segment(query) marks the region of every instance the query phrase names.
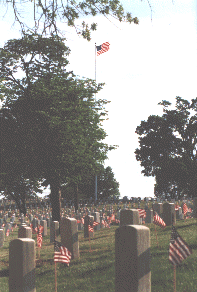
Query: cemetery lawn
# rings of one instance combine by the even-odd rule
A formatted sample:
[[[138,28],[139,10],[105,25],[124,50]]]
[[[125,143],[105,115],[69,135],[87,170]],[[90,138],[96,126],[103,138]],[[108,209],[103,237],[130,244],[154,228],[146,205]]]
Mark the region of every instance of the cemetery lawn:
[[[115,291],[115,231],[119,226],[111,226],[111,229],[105,228],[94,232],[94,238],[91,238],[91,253],[88,239],[84,239],[83,231],[79,231],[79,236],[80,258],[76,260],[72,260],[69,267],[61,263],[57,263],[57,282],[58,292],[77,291],[94,292],[98,291],[106,292]],[[173,292],[173,268],[168,259],[168,254],[171,231],[171,227],[166,227],[163,231],[160,227],[156,226],[157,235],[159,248],[157,243],[154,224],[144,224],[150,228],[151,242],[151,280],[152,292]],[[176,225],[177,231],[192,249],[193,254],[183,261],[181,265],[176,270],[176,279],[177,292],[197,292],[197,219],[188,219],[185,221],[178,221]],[[48,235],[43,238],[43,245],[40,254],[40,259],[36,263],[36,292],[44,292],[55,291],[55,267],[53,259],[54,251],[53,245],[50,242],[49,227],[48,229]],[[0,248],[0,292],[9,292],[8,279],[9,281],[9,242],[17,237],[18,229],[15,229],[6,240],[2,248]],[[36,249],[36,256],[38,259],[38,253]],[[33,235],[33,239],[36,239],[36,235]],[[56,239],[60,241],[60,237]]]

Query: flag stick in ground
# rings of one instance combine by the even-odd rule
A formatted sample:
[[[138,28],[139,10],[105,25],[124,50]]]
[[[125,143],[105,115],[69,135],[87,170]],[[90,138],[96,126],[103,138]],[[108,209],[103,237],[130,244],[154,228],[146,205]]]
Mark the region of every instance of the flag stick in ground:
[[[90,250],[89,252],[93,251],[91,249],[90,234],[90,230],[89,233],[89,238]]]
[[[176,265],[173,266],[174,276],[174,284],[173,282],[174,286],[174,292],[176,292]]]
[[[155,224],[155,232],[156,236],[157,246],[159,248],[157,235],[156,226]]]
[[[56,261],[55,263],[55,292],[57,292],[57,274],[56,265]]]

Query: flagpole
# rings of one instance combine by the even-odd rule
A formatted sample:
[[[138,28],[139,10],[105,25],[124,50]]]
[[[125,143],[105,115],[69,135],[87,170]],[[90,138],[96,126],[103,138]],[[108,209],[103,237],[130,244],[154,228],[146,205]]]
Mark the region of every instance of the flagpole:
[[[95,204],[97,200],[97,174],[95,177]],[[97,51],[96,46],[96,42],[95,45],[95,83],[96,81],[96,55]],[[96,92],[95,94],[95,102],[96,100]]]

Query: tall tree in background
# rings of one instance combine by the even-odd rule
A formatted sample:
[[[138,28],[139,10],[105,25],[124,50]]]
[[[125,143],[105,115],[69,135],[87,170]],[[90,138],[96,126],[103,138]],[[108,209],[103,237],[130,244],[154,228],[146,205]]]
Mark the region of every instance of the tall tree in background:
[[[99,163],[103,163],[107,156],[107,152],[115,147],[102,142],[107,135],[100,124],[105,117],[106,113],[104,106],[108,101],[102,100],[94,101],[94,94],[102,88],[102,84],[96,85],[94,81],[89,79],[80,79],[74,76],[72,72],[66,72],[67,56],[69,51],[60,37],[52,35],[49,39],[36,34],[24,35],[20,40],[13,39],[7,42],[0,52],[0,62],[1,98],[5,101],[1,110],[4,132],[2,154],[4,158],[2,172],[2,190],[17,194],[14,184],[9,185],[11,172],[13,181],[15,182],[22,178],[23,185],[29,181],[33,183],[44,180],[43,185],[50,185],[51,191],[51,200],[53,212],[52,217],[53,221],[60,221],[61,184],[68,180],[74,182],[76,186],[80,182],[82,174],[87,171],[95,172]],[[8,128],[14,125],[13,136],[6,135]],[[75,201],[77,207],[77,194]]]
[[[120,196],[119,189],[119,184],[116,180],[114,176],[114,174],[111,167],[109,167],[109,166],[105,168],[102,164],[98,166],[97,175],[98,199],[99,200],[105,200],[110,199],[117,198]],[[95,187],[95,174],[92,172],[88,173],[84,173],[81,178],[81,180],[78,185],[79,200],[80,199],[89,199],[94,197]],[[67,201],[72,200],[73,196],[75,192],[75,185],[71,182],[63,186],[62,187],[61,191],[62,193],[62,197],[65,197]]]
[[[185,193],[192,197],[197,196],[197,98],[191,100],[191,102],[176,96],[176,105],[174,110],[168,110],[171,103],[167,101],[163,101],[159,104],[163,106],[163,113],[162,117],[153,115],[149,116],[147,121],[142,121],[140,126],[136,127],[136,132],[139,136],[139,143],[140,147],[135,150],[136,158],[141,164],[143,168],[142,173],[146,176],[152,176],[156,178],[155,195],[158,197],[164,194],[173,197],[177,195],[180,197]]]

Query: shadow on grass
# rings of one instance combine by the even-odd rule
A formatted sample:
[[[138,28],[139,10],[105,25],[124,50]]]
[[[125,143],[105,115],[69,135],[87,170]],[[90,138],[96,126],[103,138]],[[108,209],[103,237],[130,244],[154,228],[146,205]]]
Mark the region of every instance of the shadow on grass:
[[[108,264],[108,265],[95,268],[93,268],[90,270],[80,273],[78,273],[77,277],[79,278],[83,278],[91,275],[91,273],[93,273],[98,272],[96,273],[102,272],[109,269],[110,268],[115,264],[112,263],[110,264]]]
[[[37,275],[42,276],[52,273],[54,273],[54,271],[52,270],[45,270],[45,271],[37,274]]]
[[[0,273],[0,278],[3,277],[9,277],[9,269],[5,270],[1,270]]]
[[[197,249],[197,244],[191,244],[190,247],[192,249]]]
[[[151,281],[153,282],[151,284],[152,288],[158,288],[158,290],[155,291],[159,291],[159,288],[161,286],[166,289],[167,289],[168,286],[166,284],[166,281],[160,279],[158,280]],[[167,282],[171,282],[172,281],[167,281]]]
[[[177,231],[179,229],[181,229],[186,228],[191,226],[195,226],[196,224],[197,223],[193,223],[189,224],[180,226],[176,226]]]

